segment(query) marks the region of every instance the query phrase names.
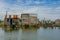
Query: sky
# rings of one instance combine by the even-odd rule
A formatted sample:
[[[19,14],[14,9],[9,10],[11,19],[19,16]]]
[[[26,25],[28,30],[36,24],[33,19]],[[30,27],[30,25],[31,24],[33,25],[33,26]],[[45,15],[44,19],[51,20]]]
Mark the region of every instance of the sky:
[[[8,16],[9,14],[14,15],[14,14],[21,15],[23,13],[30,13],[28,14],[32,13],[30,14],[34,13],[32,14],[37,14],[39,19],[41,20],[45,19],[44,18],[53,20],[60,19],[60,0],[0,0],[0,19],[3,20],[4,20],[4,17],[6,13],[7,10],[8,12]]]

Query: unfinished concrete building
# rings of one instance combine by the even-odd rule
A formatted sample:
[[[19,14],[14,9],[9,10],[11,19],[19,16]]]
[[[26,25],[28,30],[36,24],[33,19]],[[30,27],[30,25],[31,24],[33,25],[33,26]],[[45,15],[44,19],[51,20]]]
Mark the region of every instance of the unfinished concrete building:
[[[23,13],[25,14],[21,14],[22,25],[27,25],[32,26],[30,25],[35,25],[39,24],[39,19],[37,18],[37,14],[29,14]]]
[[[29,25],[29,14],[21,14],[22,25]]]

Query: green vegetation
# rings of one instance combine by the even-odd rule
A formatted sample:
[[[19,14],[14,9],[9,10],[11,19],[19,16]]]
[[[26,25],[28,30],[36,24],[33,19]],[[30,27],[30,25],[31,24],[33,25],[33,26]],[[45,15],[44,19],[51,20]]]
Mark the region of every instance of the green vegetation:
[[[4,24],[4,21],[0,20],[0,28],[2,26],[3,28]]]

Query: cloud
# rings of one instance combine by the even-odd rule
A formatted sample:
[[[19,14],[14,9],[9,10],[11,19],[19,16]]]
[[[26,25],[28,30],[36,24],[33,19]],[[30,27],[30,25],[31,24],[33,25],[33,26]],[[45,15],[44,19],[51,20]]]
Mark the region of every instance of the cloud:
[[[38,18],[40,19],[44,19],[45,18],[54,20],[59,18],[60,16],[60,8],[58,11],[58,7],[56,8],[43,7],[29,7],[31,8],[27,8],[27,9],[23,11],[26,13],[31,13],[38,14]]]
[[[13,4],[6,2],[3,0],[4,1],[0,1],[0,19],[4,20],[2,19],[4,19],[4,15],[6,14],[6,9],[8,12],[8,16],[9,14],[14,15],[15,14],[20,15],[22,13],[33,13],[38,14],[38,18],[40,19],[44,19],[44,17],[48,19],[53,19],[51,20],[60,19],[59,16],[60,18],[60,6],[56,7],[52,7],[44,6],[31,6],[30,5],[34,4],[38,5],[39,4],[45,4],[47,2],[43,1],[42,2],[38,1],[34,1],[30,0],[28,1],[16,0],[18,1],[14,4]],[[29,5],[29,6],[28,6],[28,5]]]

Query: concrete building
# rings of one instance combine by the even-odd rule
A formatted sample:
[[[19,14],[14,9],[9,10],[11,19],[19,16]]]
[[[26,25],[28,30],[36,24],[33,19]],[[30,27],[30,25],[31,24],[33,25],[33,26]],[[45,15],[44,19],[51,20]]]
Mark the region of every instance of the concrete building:
[[[34,25],[35,25],[39,24],[39,19],[37,18],[37,14],[29,14],[23,13],[25,14],[21,14],[22,24],[23,25],[31,25],[29,26]]]
[[[22,25],[29,25],[29,14],[21,14]]]
[[[34,25],[39,24],[39,19],[37,18],[37,14],[33,14],[32,17],[30,14],[30,24],[32,25],[33,24]],[[36,16],[33,16],[34,15]]]

